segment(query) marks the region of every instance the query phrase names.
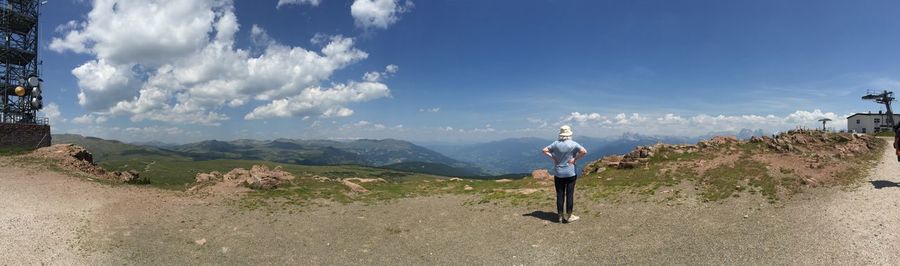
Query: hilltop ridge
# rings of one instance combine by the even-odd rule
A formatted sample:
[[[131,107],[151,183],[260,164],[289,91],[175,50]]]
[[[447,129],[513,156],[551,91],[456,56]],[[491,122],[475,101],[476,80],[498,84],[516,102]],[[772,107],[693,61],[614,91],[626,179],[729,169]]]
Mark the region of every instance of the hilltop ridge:
[[[161,170],[159,166],[167,164],[175,164],[194,169],[188,166],[189,162],[206,165],[230,164],[234,161],[247,161],[321,166],[332,165],[354,165],[385,168],[403,171],[450,176],[481,176],[486,174],[480,169],[470,164],[458,161],[426,148],[404,141],[392,139],[378,140],[367,139],[351,141],[278,139],[268,141],[244,139],[230,141],[210,140],[167,147],[158,147],[124,143],[116,140],[108,140],[71,134],[54,135],[54,143],[71,143],[80,145],[92,152],[97,163],[111,169],[145,171],[150,168]],[[180,184],[190,182],[197,169],[190,173],[170,172],[160,182],[173,182]],[[155,177],[160,174],[150,174]]]
[[[590,163],[584,167],[582,175],[599,179],[599,186],[610,188],[634,186],[651,188],[668,187],[675,193],[694,192],[707,201],[730,197],[745,192],[762,194],[772,200],[788,197],[810,187],[847,185],[853,183],[864,176],[883,147],[884,140],[870,135],[843,133],[832,133],[814,130],[793,130],[773,136],[753,137],[745,141],[739,140],[735,137],[717,137],[691,145],[658,144],[638,147],[624,155],[608,156]],[[674,188],[687,183],[687,187]]]

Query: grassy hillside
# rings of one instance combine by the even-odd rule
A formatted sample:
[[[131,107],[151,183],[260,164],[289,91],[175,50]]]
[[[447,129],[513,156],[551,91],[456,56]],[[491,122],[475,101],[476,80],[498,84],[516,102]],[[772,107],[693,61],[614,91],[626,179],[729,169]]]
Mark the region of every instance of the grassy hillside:
[[[240,140],[226,142],[213,140],[176,146],[171,149],[186,154],[198,160],[223,159],[259,160],[298,164],[315,165],[354,164],[373,166],[382,166],[406,162],[419,162],[439,164],[462,168],[473,168],[468,164],[464,163],[423,147],[404,141],[390,139],[380,140],[360,140],[345,142],[326,140],[305,140],[277,139],[272,141]]]
[[[383,166],[382,168],[392,169],[396,170],[412,172],[423,173],[438,175],[460,177],[478,176],[482,174],[479,169],[463,168],[450,166],[443,164],[420,162],[404,162]]]
[[[318,165],[341,164],[361,164],[365,160],[360,155],[340,150],[330,146],[305,146],[286,141],[278,140],[269,142],[249,140],[240,140],[228,142],[213,140],[176,146],[170,149],[187,155],[197,160],[233,159],[246,160],[260,160],[295,164]]]
[[[316,166],[279,163],[264,161],[223,159],[199,161],[161,159],[163,160],[148,160],[144,158],[132,158],[134,159],[104,161],[99,164],[107,169],[119,171],[132,169],[140,171],[141,177],[149,180],[151,185],[173,189],[184,189],[191,186],[197,173],[207,173],[213,171],[225,173],[235,168],[243,168],[248,169],[255,165],[264,165],[270,167],[282,166],[286,171],[300,177],[316,175],[338,178],[352,177],[369,178],[384,178],[388,180],[398,180],[427,178],[440,178],[437,176],[395,170],[352,165]]]
[[[94,161],[105,168],[116,171],[133,170],[137,171],[153,185],[169,188],[182,189],[192,182],[197,173],[215,171],[226,172],[238,167],[247,168],[255,164],[273,166],[278,165],[295,174],[308,173],[336,176],[401,178],[432,175],[447,176],[477,176],[483,174],[479,168],[473,168],[435,152],[406,142],[391,140],[363,140],[352,142],[291,140],[281,139],[273,141],[239,140],[226,142],[213,140],[177,146],[173,150],[125,143],[118,141],[67,134],[53,135],[53,144],[71,143],[86,147],[94,156]],[[429,162],[406,162],[412,158],[448,162],[461,166],[453,166],[441,163]],[[380,168],[360,166],[366,164],[373,166],[382,162],[401,161]]]
[[[138,158],[143,159],[164,159],[187,160],[191,158],[181,153],[159,148],[129,144],[114,140],[108,140],[92,137],[85,137],[80,135],[68,134],[56,134],[52,136],[52,144],[58,144],[67,143],[76,144],[89,150],[93,155],[94,160],[97,162]]]
[[[596,161],[586,167],[585,176],[590,179],[600,181],[591,185],[603,189],[601,194],[628,191],[653,195],[659,188],[666,187],[670,197],[684,197],[678,193],[695,193],[701,200],[712,201],[749,194],[759,194],[773,201],[794,195],[812,187],[827,187],[849,185],[859,181],[878,160],[884,148],[884,140],[870,136],[856,136],[846,133],[829,133],[817,131],[794,131],[780,134],[777,138],[764,137],[748,141],[719,141],[715,139],[694,145],[659,145],[648,148],[648,157],[633,159],[633,164],[619,163],[629,157],[609,158]]]

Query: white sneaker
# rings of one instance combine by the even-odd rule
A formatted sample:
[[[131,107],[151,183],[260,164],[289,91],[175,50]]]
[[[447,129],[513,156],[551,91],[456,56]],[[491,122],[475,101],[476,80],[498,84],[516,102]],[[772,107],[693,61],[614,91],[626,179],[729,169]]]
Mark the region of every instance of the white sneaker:
[[[575,214],[569,214],[568,222],[572,222],[576,221],[581,218],[578,216],[573,215]]]

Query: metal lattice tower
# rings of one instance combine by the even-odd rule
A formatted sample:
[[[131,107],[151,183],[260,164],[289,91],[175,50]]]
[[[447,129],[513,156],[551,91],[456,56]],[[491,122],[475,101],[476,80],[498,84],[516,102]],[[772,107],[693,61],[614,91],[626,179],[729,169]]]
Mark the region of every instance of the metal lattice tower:
[[[872,100],[880,104],[884,104],[886,108],[886,114],[885,120],[891,130],[896,132],[898,124],[895,123],[891,104],[895,99],[893,96],[893,92],[885,90],[881,91],[873,90],[869,90],[866,95],[861,98],[864,100]]]
[[[0,33],[3,43],[0,47],[0,90],[2,90],[2,110],[0,110],[0,123],[46,124],[46,120],[37,118],[37,111],[42,109],[41,82],[39,70],[40,62],[38,58],[38,25],[39,9],[42,4],[40,0],[0,0]]]

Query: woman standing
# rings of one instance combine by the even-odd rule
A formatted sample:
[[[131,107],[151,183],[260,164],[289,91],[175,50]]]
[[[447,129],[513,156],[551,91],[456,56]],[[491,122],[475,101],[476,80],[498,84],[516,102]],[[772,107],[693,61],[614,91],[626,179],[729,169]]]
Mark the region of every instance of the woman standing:
[[[574,203],[574,189],[577,178],[575,162],[587,154],[587,150],[579,144],[571,139],[573,134],[570,126],[564,124],[559,131],[558,140],[543,149],[543,153],[553,161],[554,165],[550,171],[554,176],[554,182],[556,190],[556,196],[557,211],[559,215],[559,223],[566,223],[575,221],[580,218],[572,214]],[[565,212],[563,210],[565,202]]]

